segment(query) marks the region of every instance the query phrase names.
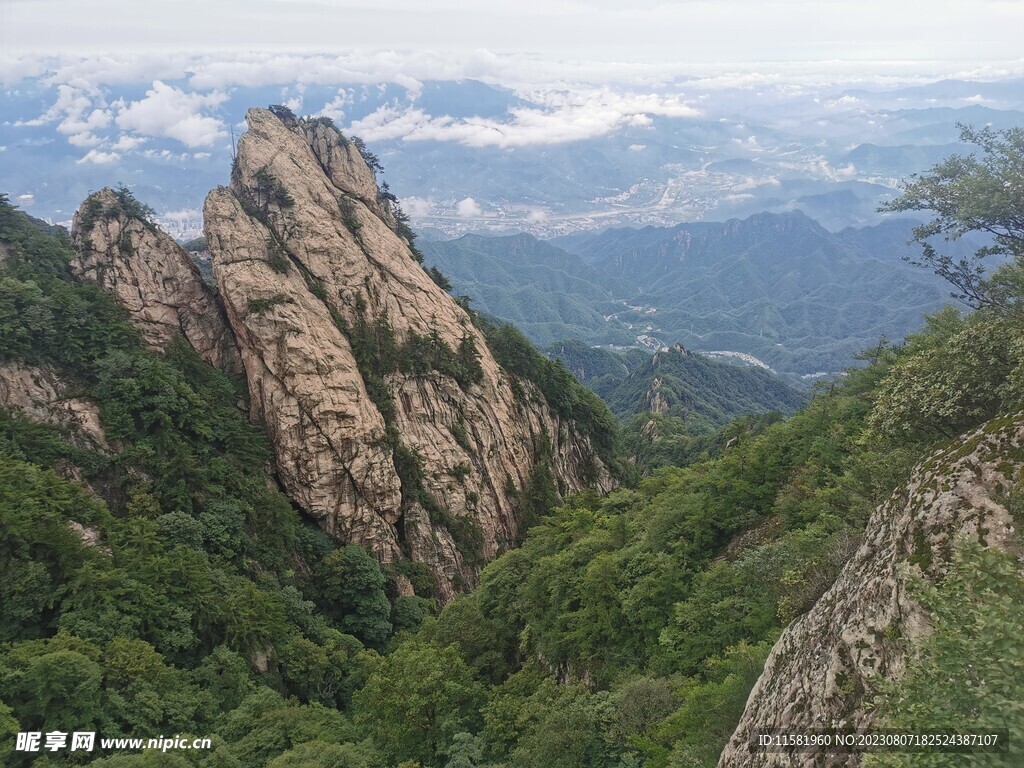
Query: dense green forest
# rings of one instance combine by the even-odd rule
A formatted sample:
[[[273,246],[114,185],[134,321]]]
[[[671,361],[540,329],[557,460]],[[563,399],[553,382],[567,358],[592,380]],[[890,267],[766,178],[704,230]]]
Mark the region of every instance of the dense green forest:
[[[439,608],[422,573],[406,568],[421,597],[398,597],[393,573],[356,546],[341,546],[304,520],[269,481],[269,445],[244,414],[245,386],[202,363],[183,343],[161,356],[145,351],[119,309],[100,291],[70,279],[68,238],[0,201],[0,361],[54,368],[78,394],[97,400],[111,453],[78,448],[68,434],[9,411],[0,417],[0,741],[12,745],[15,731],[94,730],[104,737],[191,734],[213,738],[213,750],[161,754],[1,753],[9,765],[175,766],[313,768],[681,767],[714,765],[780,628],[807,610],[830,585],[860,540],[868,517],[927,451],[979,423],[1024,407],[1024,234],[1021,197],[1024,132],[969,134],[984,152],[980,159],[960,158],[911,184],[897,205],[940,211],[919,237],[986,226],[1005,264],[990,274],[926,250],[923,261],[954,279],[976,308],[970,315],[944,309],[904,344],[877,347],[849,375],[819,390],[795,416],[746,417],[674,453],[680,466],[664,466],[608,495],[558,499],[550,479],[530,489],[535,521],[521,546],[483,568],[478,589]],[[899,725],[954,720],[966,705],[974,715],[1022,727],[1024,597],[1019,564],[1010,557],[966,547],[951,578],[921,595],[939,630],[918,648],[909,671],[877,704],[887,721]],[[527,367],[551,397],[580,392],[511,329],[490,333],[499,360]],[[994,687],[963,700],[936,695],[939,676],[970,687],[963,654],[981,658]],[[581,396],[555,407],[601,422],[602,412]],[[880,765],[934,765],[912,756],[886,755]],[[677,431],[664,437],[684,443],[694,437]],[[99,535],[88,547],[79,530]]]
[[[761,368],[719,361],[674,345],[652,353],[638,349],[614,350],[589,346],[577,340],[567,340],[550,345],[546,351],[554,359],[560,360],[577,378],[601,397],[621,420],[652,410],[681,419],[690,433],[695,435],[721,428],[739,416],[772,412],[792,413],[803,401],[805,386],[797,381],[793,383]]]

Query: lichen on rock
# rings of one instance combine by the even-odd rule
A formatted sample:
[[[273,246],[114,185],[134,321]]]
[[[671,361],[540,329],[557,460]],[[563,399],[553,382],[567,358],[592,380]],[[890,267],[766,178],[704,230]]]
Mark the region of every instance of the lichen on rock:
[[[1009,462],[1018,467],[1024,458],[1020,446],[1024,436],[1024,419],[1019,417],[994,420],[957,440],[919,464],[905,487],[897,490],[870,518],[862,545],[846,565],[835,583],[808,612],[789,625],[774,647],[749,698],[742,719],[718,762],[719,768],[814,767],[858,766],[859,756],[835,752],[772,752],[755,749],[758,734],[776,730],[803,734],[816,729],[869,729],[874,717],[868,706],[882,680],[899,678],[905,671],[911,642],[930,631],[928,616],[915,600],[909,582],[914,573],[932,582],[941,578],[952,557],[957,539],[967,537],[984,545],[1017,552],[1020,546],[1015,523],[1005,504],[1012,480],[1005,471]]]

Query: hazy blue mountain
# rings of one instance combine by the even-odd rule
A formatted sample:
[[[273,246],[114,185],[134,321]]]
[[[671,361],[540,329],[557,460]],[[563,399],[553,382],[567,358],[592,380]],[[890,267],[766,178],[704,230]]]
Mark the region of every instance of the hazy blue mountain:
[[[511,109],[529,106],[529,102],[519,97],[509,89],[473,80],[456,81],[427,81],[423,83],[415,103],[429,114],[459,117],[477,117],[498,118],[504,115]]]
[[[900,102],[930,100],[964,100],[981,98],[987,101],[998,101],[1019,102],[1021,94],[1024,90],[1024,80],[1017,78],[990,82],[967,81],[954,79],[943,79],[929,84],[907,86],[894,89],[884,94],[894,101]],[[880,94],[876,91],[857,89],[848,89],[842,95],[877,101]]]
[[[980,126],[989,126],[997,131],[1024,125],[1024,111],[998,109],[974,104],[969,106],[956,108],[946,107],[933,107],[914,109],[905,109],[881,112],[880,116],[887,121],[888,143],[900,144],[907,143],[928,145],[933,144],[949,144],[958,142],[960,134],[959,123]]]
[[[425,240],[419,244],[427,265],[436,267],[450,279],[454,295],[467,295],[472,298],[474,307],[484,313],[515,324],[535,343],[545,345],[560,339],[573,338],[593,343],[627,345],[636,344],[635,336],[616,320],[604,318],[622,309],[621,304],[616,304],[614,291],[617,281],[584,263],[580,258],[528,235],[493,237],[467,235],[455,240],[442,242]]]
[[[907,144],[894,146],[885,146],[869,143],[860,144],[845,155],[845,159],[854,165],[859,172],[890,175],[907,175],[935,165],[953,153],[963,153],[971,151],[971,146],[957,142],[948,144],[926,145]]]
[[[760,214],[744,220],[636,230],[613,230],[573,246],[584,260],[637,289],[629,302],[657,309],[651,334],[664,342],[680,342],[693,349],[742,351],[754,355],[778,370],[803,374],[836,370],[850,361],[854,353],[877,343],[880,336],[897,339],[920,327],[922,315],[948,302],[948,289],[932,274],[904,263],[899,256],[912,252],[908,245],[910,222],[886,222],[875,227],[829,232],[801,212],[782,214]]]

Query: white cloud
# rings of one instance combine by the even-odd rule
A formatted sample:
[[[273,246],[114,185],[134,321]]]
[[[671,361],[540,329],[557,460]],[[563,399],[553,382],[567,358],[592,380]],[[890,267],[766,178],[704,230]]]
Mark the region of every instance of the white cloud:
[[[935,57],[867,60],[860,56],[843,61],[831,55],[825,60],[763,61],[749,60],[723,65],[721,56],[682,62],[645,56],[617,61],[583,56],[571,59],[573,48],[558,48],[558,54],[494,53],[488,49],[431,51],[413,46],[401,51],[351,47],[344,53],[284,53],[270,49],[258,52],[188,53],[173,50],[142,54],[120,52],[115,54],[42,56],[35,53],[20,56],[0,55],[0,80],[11,85],[26,77],[43,76],[43,85],[83,88],[186,79],[191,90],[224,90],[234,86],[287,86],[301,93],[303,84],[332,86],[391,83],[407,88],[414,99],[425,81],[474,79],[515,88],[573,84],[628,85],[632,87],[657,88],[674,85],[696,94],[737,88],[794,94],[806,86],[838,86],[895,85],[934,81],[943,77],[989,80],[1024,76],[1024,59],[980,63],[964,69],[963,60],[985,61],[983,56],[943,62]]]
[[[48,73],[43,81],[45,85],[73,84],[120,85],[150,82],[154,80],[175,80],[185,77],[196,55],[183,52],[164,52],[155,53],[141,53],[123,52],[115,54],[107,53],[87,57],[64,54],[46,61]]]
[[[380,141],[392,139],[406,138],[427,126],[436,120],[420,108],[410,108],[404,109],[394,105],[382,107],[363,119],[354,121],[350,126],[351,131],[366,140]],[[442,118],[446,120],[451,122],[451,118]]]
[[[101,151],[94,148],[76,162],[79,164],[90,163],[100,165],[109,164],[114,162],[121,158],[117,153]]]
[[[402,199],[401,204],[403,211],[411,217],[416,218],[428,215],[431,211],[431,205],[430,201],[414,196],[410,196]]]
[[[123,151],[130,151],[136,149],[149,140],[145,137],[135,136],[128,134],[122,134],[112,146],[112,150]]]
[[[184,209],[171,211],[162,214],[161,219],[169,221],[186,222],[198,220],[202,220],[202,212],[196,208],[188,208]]]
[[[84,111],[77,115],[70,115],[59,124],[57,130],[65,134],[74,134],[93,131],[104,128],[110,123],[111,118],[109,112],[103,109],[93,109],[86,115]]]
[[[67,135],[73,135],[87,133],[106,127],[110,122],[111,117],[97,89],[90,85],[78,86],[64,84],[58,87],[57,96],[53,104],[39,117],[15,123],[17,125],[35,127],[58,121],[57,131]],[[98,102],[100,107],[93,106]]]
[[[632,152],[640,152],[646,149],[646,145],[642,144],[631,144],[626,148]]]
[[[844,95],[838,98],[825,101],[825,106],[831,108],[849,108],[862,106],[863,102],[860,98],[850,95]]]
[[[326,103],[319,113],[319,115],[329,117],[337,123],[342,122],[345,118],[345,108],[354,104],[354,91],[351,89],[339,89],[336,96],[330,101]]]
[[[44,74],[48,70],[47,57],[35,55],[16,56],[5,54],[0,57],[0,84],[7,86],[13,85],[27,78],[38,77]]]
[[[688,117],[698,116],[701,112],[678,98],[649,94],[622,94],[605,89],[540,91],[530,94],[532,101],[540,103],[539,107],[511,108],[508,119],[435,117],[416,107],[401,108],[396,105],[383,106],[366,118],[352,122],[349,130],[365,139],[376,141],[395,139],[407,141],[455,141],[467,146],[508,148],[579,141],[606,135],[626,125],[634,126],[651,124],[651,116]]]
[[[472,197],[467,197],[457,203],[456,208],[456,215],[465,218],[474,218],[482,216],[483,212],[479,204]]]
[[[202,114],[203,109],[215,108],[228,99],[227,94],[216,91],[206,94],[185,91],[157,80],[143,99],[120,106],[116,121],[118,127],[146,136],[162,136],[175,139],[188,147],[209,146],[226,135],[223,120]]]
[[[35,199],[34,194],[28,193],[18,195],[16,199],[19,207],[23,208],[28,207],[34,204]]]
[[[102,141],[102,139],[89,132],[84,132],[69,136],[68,139],[69,144],[73,146],[85,148],[86,147],[93,147],[99,145]]]

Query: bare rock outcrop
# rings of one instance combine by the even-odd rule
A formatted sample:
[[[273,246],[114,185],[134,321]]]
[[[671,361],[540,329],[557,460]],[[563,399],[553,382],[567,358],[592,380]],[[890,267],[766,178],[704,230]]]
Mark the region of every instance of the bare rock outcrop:
[[[238,199],[223,187],[210,193],[204,210],[215,272],[228,316],[238,340],[249,385],[254,420],[264,423],[275,450],[279,477],[292,500],[333,535],[370,546],[385,562],[400,558],[401,551],[394,527],[401,514],[400,484],[387,446],[384,420],[370,398],[357,367],[349,342],[333,321],[329,309],[309,291],[298,268],[280,272],[267,262],[267,246],[272,234],[262,222],[247,215]]]
[[[87,197],[73,219],[72,238],[76,253],[72,268],[77,276],[96,283],[128,310],[130,320],[151,349],[163,351],[179,333],[210,364],[236,372],[240,371],[238,351],[213,290],[203,283],[200,273],[189,256],[173,239],[150,222],[143,207],[108,187]]]
[[[106,453],[111,450],[101,426],[98,404],[89,399],[70,395],[68,385],[53,371],[46,367],[27,366],[18,362],[0,362],[0,407],[19,412],[31,420],[51,424],[62,429],[72,444],[80,448]]]
[[[873,715],[865,707],[877,691],[878,681],[900,677],[906,669],[909,642],[930,630],[927,616],[908,590],[908,576],[914,571],[933,581],[943,576],[958,537],[974,538],[989,546],[1016,551],[1020,548],[1013,519],[1003,503],[1020,467],[1024,417],[996,420],[954,442],[917,466],[905,488],[899,490],[871,516],[863,543],[832,586],[807,613],[790,624],[772,650],[762,674],[751,693],[743,717],[719,761],[719,768],[859,766],[860,757],[848,754],[782,753],[755,750],[758,734],[778,730],[800,733],[815,729],[864,729],[871,725]]]
[[[553,473],[566,493],[587,487],[610,488],[613,480],[577,426],[557,415],[533,385],[500,368],[466,311],[433,281],[417,262],[389,204],[356,147],[326,121],[280,118],[268,110],[254,109],[247,114],[249,130],[240,140],[231,186],[211,191],[205,206],[205,227],[220,295],[240,347],[254,410],[273,437],[281,480],[290,496],[336,537],[369,545],[384,562],[404,556],[428,565],[444,598],[473,583],[478,567],[509,546],[518,534],[518,493],[527,486],[539,455],[550,453]]]

